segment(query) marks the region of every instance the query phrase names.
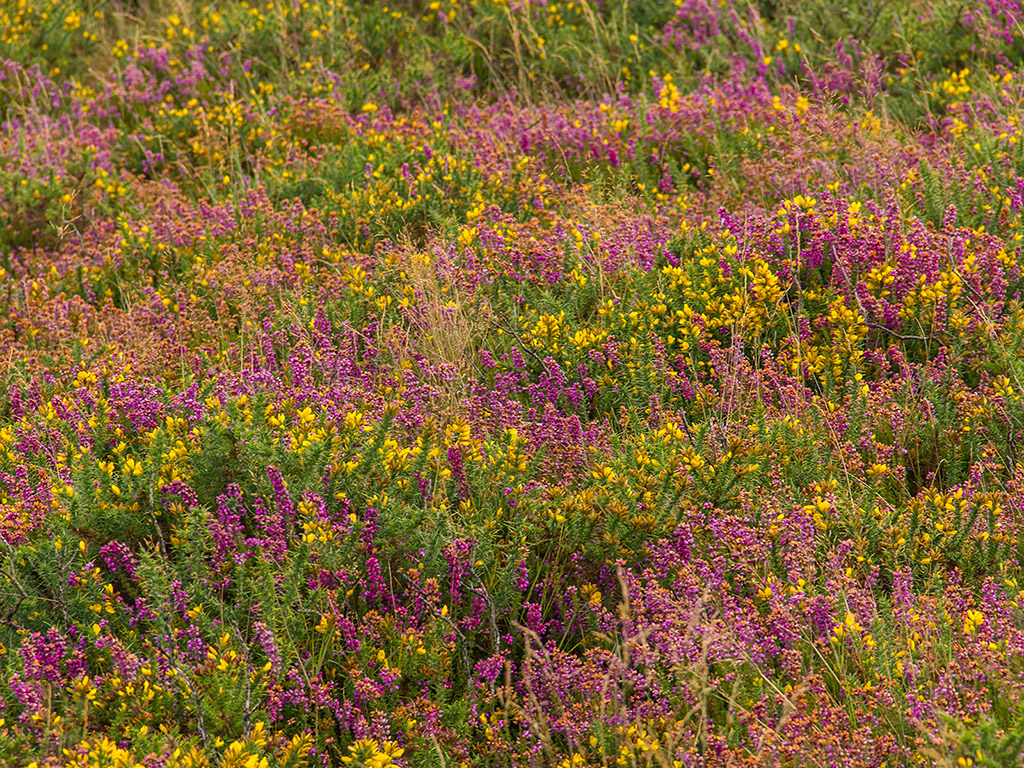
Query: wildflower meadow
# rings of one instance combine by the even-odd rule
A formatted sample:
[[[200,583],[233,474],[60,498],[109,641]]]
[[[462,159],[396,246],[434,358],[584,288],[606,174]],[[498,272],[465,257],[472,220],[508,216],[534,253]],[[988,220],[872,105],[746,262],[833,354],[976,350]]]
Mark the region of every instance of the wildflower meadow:
[[[2,0],[0,25],[0,764],[14,768],[796,768],[1020,766],[1024,753],[1024,0],[851,0],[847,4],[768,0]]]

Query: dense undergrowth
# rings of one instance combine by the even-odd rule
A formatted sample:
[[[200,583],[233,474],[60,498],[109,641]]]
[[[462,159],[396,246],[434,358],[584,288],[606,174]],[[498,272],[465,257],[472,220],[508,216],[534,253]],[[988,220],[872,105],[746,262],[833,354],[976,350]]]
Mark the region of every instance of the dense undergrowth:
[[[1015,0],[886,3],[708,2],[244,2],[21,0],[0,6],[0,333],[5,347],[0,415],[0,762],[7,765],[268,768],[279,766],[1017,766],[1024,746],[1024,313],[1021,241],[1024,236],[1024,7]]]

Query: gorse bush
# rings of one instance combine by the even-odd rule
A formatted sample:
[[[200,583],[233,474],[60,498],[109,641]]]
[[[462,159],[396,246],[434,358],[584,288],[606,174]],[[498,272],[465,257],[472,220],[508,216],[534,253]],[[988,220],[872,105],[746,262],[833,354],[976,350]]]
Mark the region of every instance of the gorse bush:
[[[0,333],[6,346],[0,424],[0,761],[15,766],[218,768],[453,766],[1015,765],[1021,761],[1024,651],[1024,270],[1024,154],[1020,113],[1024,8],[1015,2],[852,4],[841,9],[790,2],[518,2],[80,3],[49,0],[0,8]]]

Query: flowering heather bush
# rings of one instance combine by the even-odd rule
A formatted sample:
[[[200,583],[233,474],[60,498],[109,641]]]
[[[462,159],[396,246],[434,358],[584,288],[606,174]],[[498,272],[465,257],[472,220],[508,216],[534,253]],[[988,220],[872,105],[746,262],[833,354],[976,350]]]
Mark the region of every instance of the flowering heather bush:
[[[25,0],[0,7],[0,337],[4,342],[0,451],[0,764],[38,768],[518,767],[1013,766],[1024,760],[1024,301],[1024,7],[1016,1],[829,3],[512,1],[143,3]]]

